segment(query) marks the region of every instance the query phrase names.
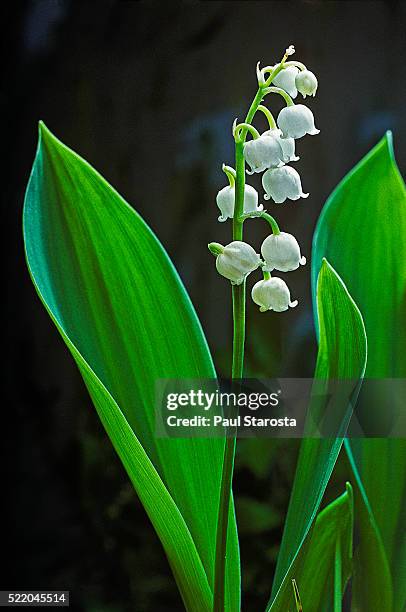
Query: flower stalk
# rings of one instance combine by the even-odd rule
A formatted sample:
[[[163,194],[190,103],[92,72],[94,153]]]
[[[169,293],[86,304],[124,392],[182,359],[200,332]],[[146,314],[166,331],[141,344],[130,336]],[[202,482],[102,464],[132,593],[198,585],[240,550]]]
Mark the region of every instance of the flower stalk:
[[[267,221],[267,222],[271,227],[273,235],[279,235],[280,231],[279,227],[275,218],[270,215],[265,211],[257,212],[242,215],[242,221],[249,219],[258,218],[262,218]]]
[[[263,210],[263,205],[258,203],[258,194],[252,186],[245,184],[245,174],[263,173],[263,185],[266,192],[264,199],[272,199],[276,203],[282,203],[287,199],[294,200],[309,195],[303,193],[299,173],[285,164],[299,159],[295,154],[295,140],[305,135],[318,133],[310,108],[295,104],[287,91],[291,89],[295,98],[299,90],[303,96],[314,95],[317,89],[317,78],[299,62],[288,62],[288,58],[296,51],[290,45],[279,64],[261,69],[258,62],[256,69],[258,89],[243,122],[234,121],[232,132],[235,142],[235,170],[229,166],[222,166],[229,180],[229,186],[221,190],[217,195],[216,201],[221,213],[219,221],[232,220],[232,242],[224,247],[216,243],[210,243],[209,249],[216,257],[216,266],[219,273],[230,281],[232,286],[233,330],[232,368],[231,375],[234,384],[239,385],[243,376],[245,333],[246,277],[258,268],[262,268],[263,280],[257,282],[252,289],[251,296],[262,312],[269,311],[282,312],[297,305],[297,300],[291,301],[289,288],[281,278],[271,276],[271,270],[291,271],[306,263],[306,259],[301,256],[299,245],[293,235],[281,231],[274,217]],[[226,612],[226,594],[227,536],[236,443],[236,428],[226,431],[223,460],[216,540],[213,608],[213,612]],[[272,234],[266,238],[261,248],[264,262],[251,246],[243,242],[243,225],[246,218],[263,218],[271,226]],[[265,97],[271,93],[281,95],[286,105],[279,114],[276,122],[270,110],[262,104]],[[266,116],[270,129],[261,135],[251,123],[259,109]],[[295,86],[297,73],[302,75]],[[251,138],[246,142],[248,133]]]
[[[215,578],[213,598],[213,612],[225,612],[225,579],[227,552],[227,540],[228,520],[229,516],[236,443],[236,434],[226,436],[225,442],[222,473],[219,511],[216,538],[215,573]],[[247,126],[252,120],[258,107],[262,100],[262,89],[259,88],[242,127],[235,145],[236,176],[235,181],[235,202],[232,231],[233,239],[241,241],[243,237],[243,214],[245,183],[245,164],[243,152],[244,141],[247,131]],[[240,380],[243,375],[243,370],[245,335],[246,280],[241,285],[232,285],[233,321],[233,343],[232,366],[232,380]]]

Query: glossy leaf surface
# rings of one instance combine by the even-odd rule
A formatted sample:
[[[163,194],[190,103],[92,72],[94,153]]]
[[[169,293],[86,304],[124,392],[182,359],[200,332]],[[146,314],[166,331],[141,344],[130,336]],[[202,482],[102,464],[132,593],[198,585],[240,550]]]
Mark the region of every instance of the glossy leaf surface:
[[[406,378],[406,190],[394,158],[391,133],[388,133],[344,179],[332,194],[325,205],[315,233],[313,253],[313,288],[323,257],[327,257],[342,278],[359,307],[364,319],[368,341],[368,361],[366,378]],[[356,555],[354,586],[354,609],[383,610],[401,610],[406,603],[406,544],[404,534],[406,519],[406,440],[397,439],[354,439],[347,442],[346,446],[358,485],[356,493],[356,516],[360,518],[361,543]],[[374,399],[361,392],[360,401],[365,406]]]
[[[91,166],[59,141],[41,123],[39,144],[26,195],[24,214],[24,234],[28,267],[38,294],[76,361],[101,419],[163,544],[188,610],[210,610],[212,597],[216,527],[224,441],[220,439],[165,439],[155,437],[155,383],[158,378],[214,378],[215,374],[209,351],[195,312],[179,277],[160,243],[141,218]],[[227,599],[231,609],[239,609],[239,556],[233,506],[230,512],[227,581]]]
[[[309,534],[313,525],[325,491],[343,442],[343,437],[353,409],[347,402],[341,402],[336,407],[336,436],[328,438],[305,438],[302,442],[275,576],[271,601],[267,608],[275,612],[281,612],[293,607],[293,603],[290,582],[293,577],[298,580],[297,573],[306,556],[310,542]],[[313,422],[317,424],[322,418],[329,400],[329,390],[331,382],[338,379],[351,379],[354,383],[353,402],[359,392],[359,382],[365,370],[367,353],[366,336],[361,314],[342,281],[332,267],[324,259],[319,275],[317,285],[317,310],[320,339],[315,375],[320,384],[325,381],[324,403],[316,402],[310,405],[309,412]],[[321,581],[318,587],[322,596],[324,587]],[[315,612],[320,609],[312,607]],[[312,546],[316,546],[314,538]]]
[[[306,548],[306,552],[295,565],[294,572],[299,589],[303,610],[310,610],[328,612],[340,610],[344,592],[352,571],[353,526],[354,520],[352,487],[348,482],[345,493],[335,500],[320,512],[317,518]]]

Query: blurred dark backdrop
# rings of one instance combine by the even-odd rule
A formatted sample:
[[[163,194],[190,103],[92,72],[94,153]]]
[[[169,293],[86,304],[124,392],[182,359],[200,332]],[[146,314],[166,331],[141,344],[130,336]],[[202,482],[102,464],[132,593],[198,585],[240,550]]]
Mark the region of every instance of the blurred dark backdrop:
[[[161,547],[100,425],[71,358],[37,298],[25,268],[21,232],[21,213],[24,191],[35,151],[38,119],[42,119],[55,134],[94,165],[142,215],[164,243],[188,289],[200,317],[219,372],[227,376],[230,364],[231,326],[229,285],[218,277],[206,245],[211,240],[228,242],[230,226],[217,224],[216,191],[226,184],[221,171],[221,162],[233,163],[230,127],[235,116],[242,117],[256,90],[255,66],[258,59],[264,64],[275,63],[289,44],[296,44],[296,56],[319,76],[318,97],[308,100],[322,133],[299,141],[297,169],[311,198],[273,208],[284,229],[296,235],[309,259],[312,233],[323,202],[339,180],[389,128],[393,130],[397,159],[402,172],[406,165],[405,68],[405,4],[400,2],[216,2],[108,2],[86,3],[44,0],[3,5],[3,170],[3,233],[7,262],[3,270],[9,290],[4,332],[6,362],[5,397],[2,408],[3,504],[6,514],[3,523],[1,588],[70,589],[75,610],[116,612],[183,609]],[[297,442],[260,440],[239,443],[235,484],[243,566],[244,610],[262,610],[270,590],[296,456]],[[247,374],[269,376],[312,376],[315,358],[308,266],[289,275],[293,297],[299,299],[300,306],[290,313],[261,315],[252,304],[248,307]],[[258,223],[247,226],[247,238],[257,246],[267,230]],[[344,477],[339,466],[328,495],[341,491]],[[281,103],[271,98],[277,112]],[[260,189],[258,177],[251,182]]]

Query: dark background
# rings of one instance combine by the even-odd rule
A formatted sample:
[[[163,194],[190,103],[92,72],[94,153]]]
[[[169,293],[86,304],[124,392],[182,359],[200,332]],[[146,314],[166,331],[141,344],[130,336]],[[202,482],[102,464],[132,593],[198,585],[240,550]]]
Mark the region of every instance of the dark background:
[[[272,208],[283,228],[297,236],[309,260],[313,229],[325,198],[343,176],[389,128],[394,132],[395,149],[401,172],[406,169],[405,66],[405,3],[388,2],[104,2],[87,3],[49,0],[3,6],[3,169],[3,243],[7,249],[3,274],[9,289],[3,334],[6,360],[2,421],[3,519],[1,588],[70,589],[74,610],[115,612],[183,609],[163,551],[96,416],[73,362],[36,296],[25,267],[21,234],[21,214],[24,192],[35,151],[38,119],[97,168],[142,215],[164,243],[189,291],[203,325],[219,373],[227,375],[230,365],[231,327],[229,285],[216,275],[212,257],[205,248],[208,241],[229,242],[231,226],[217,224],[216,192],[227,183],[220,170],[222,161],[233,164],[230,126],[235,116],[242,117],[256,91],[255,64],[275,63],[289,44],[296,44],[296,56],[319,76],[319,92],[309,102],[322,133],[297,142],[301,160],[296,165],[310,198]],[[247,610],[262,610],[269,595],[298,448],[295,441],[245,440],[239,443],[235,484],[243,569],[243,608]],[[261,314],[249,303],[246,374],[257,376],[312,376],[316,351],[312,319],[309,266],[288,275],[293,298],[299,298],[299,307],[290,313]],[[261,222],[249,225],[246,238],[256,246],[268,232]],[[339,465],[326,498],[343,490],[344,466]],[[279,99],[270,99],[276,112],[280,107]],[[249,181],[260,189],[259,177]]]

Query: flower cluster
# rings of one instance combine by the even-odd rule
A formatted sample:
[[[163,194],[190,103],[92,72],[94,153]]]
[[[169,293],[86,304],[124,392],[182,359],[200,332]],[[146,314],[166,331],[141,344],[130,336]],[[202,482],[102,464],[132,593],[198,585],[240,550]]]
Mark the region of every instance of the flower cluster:
[[[299,266],[306,264],[306,258],[301,255],[299,244],[293,235],[283,232],[267,236],[262,244],[261,249],[262,259],[250,245],[242,241],[234,241],[225,246],[217,243],[210,243],[209,248],[216,257],[216,265],[217,271],[234,285],[241,285],[250,273],[261,267],[264,273],[264,279],[257,282],[252,289],[252,300],[259,305],[261,311],[272,310],[280,312],[297,305],[297,301],[291,302],[289,289],[282,279],[275,277],[270,278],[270,271],[277,270],[283,272],[296,270]]]
[[[233,134],[236,144],[236,170],[223,164],[223,170],[229,179],[229,185],[220,190],[215,200],[220,211],[219,221],[233,220],[233,241],[225,246],[213,242],[209,244],[209,249],[216,257],[217,271],[234,285],[241,285],[252,271],[262,268],[264,278],[254,285],[251,293],[253,301],[260,306],[260,312],[271,310],[281,312],[297,305],[297,301],[291,301],[289,288],[281,278],[271,276],[271,271],[289,272],[306,263],[306,259],[301,254],[299,244],[293,235],[281,231],[275,219],[265,211],[263,205],[258,203],[258,194],[253,186],[245,184],[244,174],[262,173],[262,185],[264,189],[264,199],[280,204],[289,199],[307,198],[309,194],[303,192],[299,173],[289,164],[298,160],[295,150],[296,141],[307,134],[314,135],[320,132],[315,126],[313,114],[307,106],[293,102],[299,93],[305,98],[316,94],[318,84],[316,76],[300,62],[287,60],[295,52],[292,45],[286,51],[280,63],[260,69],[257,64],[258,92],[244,122],[239,124],[235,121],[233,127]],[[262,243],[260,256],[253,247],[241,240],[243,223],[246,218],[263,217],[270,225],[273,231]],[[279,113],[276,122],[268,108],[261,104],[265,97],[272,93],[282,96],[286,105]],[[251,123],[258,109],[264,114],[269,124],[269,129],[260,134]],[[252,138],[247,141],[248,133]],[[243,152],[238,156],[237,151]]]

